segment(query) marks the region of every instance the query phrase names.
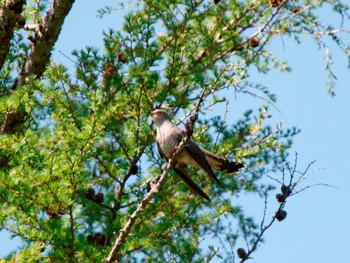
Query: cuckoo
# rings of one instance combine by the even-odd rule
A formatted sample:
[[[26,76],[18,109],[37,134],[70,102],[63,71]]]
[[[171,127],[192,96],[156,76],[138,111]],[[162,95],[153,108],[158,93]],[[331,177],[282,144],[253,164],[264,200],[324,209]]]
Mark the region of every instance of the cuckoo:
[[[199,146],[191,139],[189,139],[183,148],[178,154],[176,158],[176,162],[173,169],[189,187],[204,198],[210,201],[210,199],[206,193],[189,177],[185,170],[186,165],[187,166],[197,167],[202,169],[222,187],[223,186],[213,171],[214,169],[229,173],[237,172],[240,168],[244,167],[244,164],[230,161],[222,157],[218,156]],[[156,109],[150,113],[157,128],[157,134],[156,141],[158,150],[162,158],[168,159],[172,158],[179,144],[186,135],[185,131],[173,123],[169,115],[164,110]]]

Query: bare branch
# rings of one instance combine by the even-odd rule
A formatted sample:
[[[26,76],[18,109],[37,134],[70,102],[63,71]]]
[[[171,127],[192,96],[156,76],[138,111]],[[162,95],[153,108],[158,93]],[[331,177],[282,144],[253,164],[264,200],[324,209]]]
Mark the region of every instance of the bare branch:
[[[281,192],[275,196],[279,204],[275,214],[268,223],[266,223],[267,207],[267,190],[264,194],[264,205],[263,218],[260,225],[260,231],[250,248],[247,242],[248,251],[246,252],[242,248],[238,249],[242,251],[238,252],[237,250],[238,256],[241,258],[240,263],[242,263],[250,259],[250,257],[257,248],[263,237],[266,231],[277,221],[283,221],[288,213],[284,209],[287,203],[287,199],[294,195],[299,193],[315,185],[310,185],[303,188],[297,191],[295,188],[309,175],[308,172],[310,168],[315,162],[315,161],[309,163],[305,170],[302,172],[297,171],[298,160],[298,156],[296,152],[295,156],[294,165],[287,163],[283,169],[280,169],[282,173],[283,178],[282,182],[269,176],[269,178],[281,184]],[[287,171],[289,179],[287,179],[288,185],[284,184],[285,180],[286,172]],[[296,178],[296,174],[301,174],[300,178]],[[326,186],[330,185],[324,184],[315,184],[317,185]],[[246,233],[244,233],[246,239]],[[238,254],[241,253],[241,255]]]

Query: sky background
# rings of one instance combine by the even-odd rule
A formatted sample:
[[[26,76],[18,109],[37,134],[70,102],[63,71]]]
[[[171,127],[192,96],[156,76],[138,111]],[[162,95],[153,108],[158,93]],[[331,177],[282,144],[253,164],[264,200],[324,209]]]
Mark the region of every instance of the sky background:
[[[282,122],[284,128],[297,126],[302,132],[295,137],[290,161],[294,162],[293,153],[298,152],[298,168],[303,171],[310,161],[317,160],[310,170],[318,170],[309,177],[304,186],[320,183],[328,184],[335,187],[313,187],[290,199],[287,203],[286,210],[288,214],[286,220],[274,224],[264,237],[265,241],[253,255],[252,263],[277,263],[328,262],[347,263],[350,249],[350,193],[349,189],[350,179],[347,165],[350,164],[350,143],[348,137],[350,126],[350,74],[346,59],[336,47],[331,46],[334,60],[334,70],[338,77],[334,99],[327,93],[325,65],[325,50],[318,49],[315,43],[306,37],[300,46],[285,38],[276,38],[270,47],[277,57],[286,59],[294,70],[290,73],[281,73],[273,71],[267,75],[251,75],[251,81],[259,82],[269,87],[277,96],[277,106],[279,111],[270,106],[273,117],[270,121],[273,125]],[[100,19],[96,17],[97,9],[105,5],[115,5],[117,1],[108,0],[77,0],[65,23],[53,54],[54,59],[67,65],[71,62],[59,52],[70,56],[72,50],[79,49],[89,45],[101,47],[103,43],[102,31],[111,28],[121,28],[123,12],[117,11]],[[245,110],[262,105],[263,101],[239,95],[230,104],[232,119],[238,119]],[[243,206],[247,214],[254,216],[258,222],[262,216],[264,204],[258,197],[248,195],[235,202]],[[3,230],[0,234],[0,258],[17,248],[19,243],[16,239],[12,240]],[[272,198],[268,205],[271,213],[278,204]],[[328,20],[333,18],[327,12],[321,15]],[[350,44],[350,39],[348,35],[345,39]],[[348,23],[345,28],[350,29]]]

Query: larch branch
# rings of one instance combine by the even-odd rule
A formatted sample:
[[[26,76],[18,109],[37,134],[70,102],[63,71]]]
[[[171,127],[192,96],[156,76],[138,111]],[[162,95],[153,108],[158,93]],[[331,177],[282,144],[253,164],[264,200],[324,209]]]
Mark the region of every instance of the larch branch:
[[[29,75],[34,74],[38,78],[40,78],[44,72],[47,64],[49,60],[53,47],[57,40],[61,31],[63,23],[71,8],[75,0],[54,0],[47,15],[42,20],[38,28],[39,32],[34,32],[36,33],[29,57],[25,65],[24,69],[19,77],[18,81],[18,85],[21,85],[25,83],[25,78]]]
[[[22,70],[17,79],[13,84],[12,91],[16,90],[20,86],[26,83],[26,76],[33,75],[37,78],[41,77],[45,70],[51,54],[53,47],[57,40],[61,31],[65,18],[68,14],[75,0],[54,0],[48,13],[42,20],[35,34],[31,48],[31,52]],[[7,114],[6,118],[0,122],[0,134],[11,134],[20,130],[24,121],[26,115],[23,109],[18,109]],[[14,2],[20,0],[11,0]]]
[[[0,11],[0,70],[5,62],[5,59],[9,50],[11,40],[14,32],[14,29],[18,20],[23,9],[23,5],[25,4],[25,0],[4,0],[3,5]]]

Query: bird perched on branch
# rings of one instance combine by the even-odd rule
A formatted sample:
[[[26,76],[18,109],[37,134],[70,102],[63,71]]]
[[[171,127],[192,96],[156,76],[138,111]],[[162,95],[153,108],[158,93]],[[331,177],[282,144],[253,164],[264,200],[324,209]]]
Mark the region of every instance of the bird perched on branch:
[[[189,177],[185,170],[186,165],[187,166],[197,167],[202,169],[222,187],[223,187],[221,183],[213,171],[214,169],[229,173],[234,173],[246,165],[239,163],[230,161],[214,154],[196,144],[193,140],[189,139],[182,150],[177,155],[173,169],[185,182],[189,186],[197,193],[209,201],[211,200],[206,193]],[[151,112],[151,116],[157,128],[157,136],[156,141],[158,150],[162,158],[168,159],[172,158],[177,149],[177,147],[186,135],[185,131],[173,123],[169,115],[163,110],[157,109]]]

